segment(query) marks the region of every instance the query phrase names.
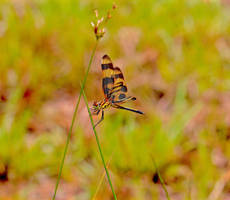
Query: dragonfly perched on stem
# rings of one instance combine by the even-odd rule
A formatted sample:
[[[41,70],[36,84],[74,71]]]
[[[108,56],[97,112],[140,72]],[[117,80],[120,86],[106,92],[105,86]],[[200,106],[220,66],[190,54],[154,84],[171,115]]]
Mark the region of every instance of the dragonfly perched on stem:
[[[119,105],[131,100],[132,101],[136,100],[136,98],[131,96],[127,96],[127,87],[124,80],[124,77],[120,69],[121,68],[116,67],[114,68],[111,60],[109,56],[105,54],[102,58],[101,68],[103,73],[102,86],[105,98],[102,101],[98,102],[94,102],[92,107],[91,110],[92,115],[99,115],[101,111],[101,119],[95,124],[95,128],[104,118],[104,110],[109,107],[117,108],[118,109],[122,109],[140,114],[144,114],[144,113],[138,110],[136,110],[124,107]]]

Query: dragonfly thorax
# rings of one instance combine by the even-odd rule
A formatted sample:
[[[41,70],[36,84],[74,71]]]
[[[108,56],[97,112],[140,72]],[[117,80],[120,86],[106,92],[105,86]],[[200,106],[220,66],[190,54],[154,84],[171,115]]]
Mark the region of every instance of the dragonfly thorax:
[[[100,111],[105,109],[110,106],[110,102],[108,100],[104,99],[104,100],[99,102],[95,102],[93,103],[93,107],[90,109],[92,114],[93,115],[97,115],[101,112]]]
[[[111,104],[109,101],[105,100],[101,103],[100,108],[101,106],[101,109],[105,110],[104,109],[108,108]]]

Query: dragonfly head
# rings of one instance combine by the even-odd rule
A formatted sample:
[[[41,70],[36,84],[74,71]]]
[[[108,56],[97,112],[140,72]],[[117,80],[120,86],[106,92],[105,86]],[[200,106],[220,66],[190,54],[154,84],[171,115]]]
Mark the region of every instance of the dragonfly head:
[[[92,107],[90,109],[92,115],[98,115],[101,109],[101,103],[94,102]]]

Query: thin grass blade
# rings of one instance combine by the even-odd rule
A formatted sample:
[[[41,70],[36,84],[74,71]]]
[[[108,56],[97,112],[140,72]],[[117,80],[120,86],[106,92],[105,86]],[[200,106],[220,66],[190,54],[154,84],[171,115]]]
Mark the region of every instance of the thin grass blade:
[[[117,199],[112,183],[108,170],[106,166],[106,165],[102,151],[99,140],[94,124],[92,116],[90,111],[90,107],[89,109],[87,98],[84,92],[83,88],[82,87],[82,91],[84,99],[88,112],[90,119],[91,124],[93,128],[93,131],[95,136],[99,151],[103,164],[104,168],[105,169],[108,181],[113,194],[114,199],[117,200]]]
[[[69,144],[72,131],[73,127],[76,117],[77,112],[79,105],[82,94],[82,92],[84,88],[88,75],[92,62],[98,44],[98,40],[97,40],[94,47],[90,57],[90,60],[84,77],[80,92],[75,108],[70,128],[68,132],[67,138],[63,154],[59,170],[57,181],[55,187],[55,189],[52,200],[55,200],[57,191],[59,184],[65,159],[67,152]]]
[[[170,199],[167,189],[165,185],[165,183],[159,171],[156,163],[153,157],[152,156],[152,160],[157,173],[160,180],[162,186],[166,195],[167,199],[167,200],[171,200]]]

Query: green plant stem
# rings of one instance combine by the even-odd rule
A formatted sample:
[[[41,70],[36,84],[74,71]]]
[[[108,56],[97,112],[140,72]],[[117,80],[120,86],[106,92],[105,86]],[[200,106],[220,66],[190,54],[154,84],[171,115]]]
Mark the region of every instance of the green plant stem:
[[[159,171],[156,163],[153,157],[152,156],[152,160],[157,173],[159,177],[161,183],[166,195],[167,199],[170,200],[170,198],[167,190],[163,179]]]
[[[102,176],[101,177],[98,185],[96,189],[93,197],[92,200],[95,200],[96,198],[96,196],[102,184],[104,178],[106,174],[106,171],[104,171]],[[110,158],[107,162],[106,166],[108,167],[112,159],[114,153],[114,149],[110,157]]]
[[[108,180],[109,183],[113,194],[114,199],[117,200],[117,198],[115,192],[113,188],[112,181],[111,181],[109,173],[107,168],[106,165],[102,151],[99,141],[99,140],[94,124],[90,110],[90,107],[89,109],[87,98],[84,92],[83,87],[82,90],[84,99],[89,115],[90,119],[93,129],[96,140],[98,147],[101,158],[103,163],[104,169],[105,169]]]
[[[66,142],[63,155],[61,162],[59,171],[54,193],[52,200],[55,200],[57,191],[61,176],[63,167],[64,165],[65,158],[67,153],[68,147],[70,140],[71,135],[73,127],[76,117],[77,112],[79,105],[83,90],[87,79],[88,75],[92,62],[98,43],[99,40],[96,40],[96,42],[92,52],[91,55],[89,63],[84,77],[80,92],[75,108],[74,113],[72,119],[71,125],[69,130],[68,133]]]

